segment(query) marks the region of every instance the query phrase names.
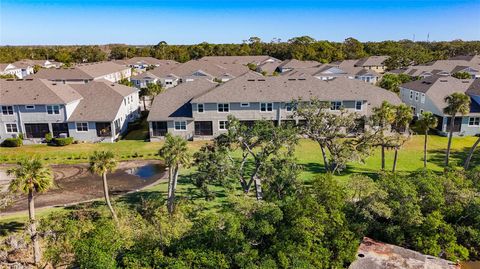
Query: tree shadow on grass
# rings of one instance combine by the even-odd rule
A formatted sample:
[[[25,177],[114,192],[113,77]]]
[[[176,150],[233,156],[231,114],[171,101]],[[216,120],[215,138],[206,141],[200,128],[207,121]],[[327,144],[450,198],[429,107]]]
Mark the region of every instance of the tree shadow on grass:
[[[355,174],[360,174],[365,175],[375,180],[379,178],[380,169],[378,170],[369,169],[365,168],[359,168],[352,165],[347,165],[347,167],[339,173],[334,174],[337,176],[347,176]],[[310,173],[314,175],[313,177],[320,175],[324,175],[326,173],[323,165],[318,163],[314,163],[310,162],[311,163],[302,164],[303,170],[305,172],[306,172]],[[311,180],[307,180],[303,183],[306,185],[311,185]]]
[[[5,236],[12,233],[17,232],[24,229],[25,227],[25,223],[21,223],[16,221],[10,221],[12,222],[0,223],[0,236]]]
[[[459,150],[452,150],[450,154],[450,163],[456,164],[458,166],[463,166],[466,159],[471,148],[469,147],[465,147]],[[433,163],[441,167],[443,167],[445,163],[446,150],[428,150],[429,155],[428,162]],[[470,169],[476,166],[480,166],[480,149],[477,149],[474,153],[470,162]]]

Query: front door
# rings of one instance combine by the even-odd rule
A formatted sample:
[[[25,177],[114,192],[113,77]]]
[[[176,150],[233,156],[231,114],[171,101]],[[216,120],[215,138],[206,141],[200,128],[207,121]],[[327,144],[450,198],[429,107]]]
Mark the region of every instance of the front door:
[[[213,134],[213,126],[211,121],[196,121],[195,124],[195,135],[200,136],[212,136]]]
[[[41,123],[39,124],[25,124],[25,132],[26,138],[45,138],[45,135],[50,132],[49,127],[47,123]]]

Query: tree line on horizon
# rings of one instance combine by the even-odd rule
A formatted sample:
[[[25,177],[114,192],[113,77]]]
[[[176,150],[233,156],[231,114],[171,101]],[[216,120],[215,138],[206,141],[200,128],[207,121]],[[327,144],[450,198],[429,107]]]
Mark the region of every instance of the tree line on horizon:
[[[0,46],[0,62],[8,63],[24,59],[52,59],[68,64],[129,58],[137,56],[148,56],[160,59],[168,59],[183,62],[207,56],[234,56],[257,55],[268,55],[283,60],[287,59],[310,60],[326,63],[351,59],[358,59],[373,55],[387,55],[391,57],[385,64],[389,70],[405,67],[414,64],[421,64],[436,60],[445,59],[456,56],[478,54],[480,50],[480,41],[464,41],[460,40],[431,42],[406,40],[373,42],[361,42],[354,38],[350,37],[341,42],[333,42],[325,40],[317,40],[308,36],[293,37],[287,41],[275,40],[266,42],[257,37],[252,37],[237,44],[214,44],[205,42],[192,45],[169,45],[164,40],[155,45],[140,46],[116,44],[108,45],[56,46]]]

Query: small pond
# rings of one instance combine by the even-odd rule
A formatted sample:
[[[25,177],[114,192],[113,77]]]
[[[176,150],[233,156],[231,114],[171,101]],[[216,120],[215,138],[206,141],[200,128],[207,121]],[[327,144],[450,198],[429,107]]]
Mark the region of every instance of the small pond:
[[[161,165],[157,164],[147,164],[147,165],[131,168],[125,170],[125,172],[131,175],[134,175],[142,179],[147,180],[154,176],[159,174],[165,171],[165,167]]]

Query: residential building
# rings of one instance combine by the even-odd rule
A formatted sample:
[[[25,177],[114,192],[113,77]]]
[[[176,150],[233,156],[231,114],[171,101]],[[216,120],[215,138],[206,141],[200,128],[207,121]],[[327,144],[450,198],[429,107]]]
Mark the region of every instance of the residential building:
[[[440,76],[450,76],[456,73],[461,72],[465,72],[470,74],[471,78],[480,78],[480,55],[475,55],[473,56],[458,56],[450,59],[444,60],[439,60],[428,63],[427,64],[411,66],[404,69],[392,70],[391,73],[400,73],[407,74],[413,77],[417,77],[424,78],[435,75]]]
[[[113,142],[121,132],[125,131],[127,124],[138,116],[138,90],[133,88],[105,81],[97,81],[86,84],[66,84],[54,82],[43,79],[26,79],[24,80],[0,80],[0,104],[1,108],[0,121],[0,141],[10,137],[16,137],[22,132],[26,143],[37,143],[43,141],[47,133],[51,133],[55,137],[72,137],[77,140],[95,142]]]
[[[469,114],[464,116],[457,115],[454,120],[454,135],[464,135],[468,136],[480,134],[480,81],[471,79],[463,80],[458,79],[448,76],[433,75],[420,80],[405,83],[400,86],[400,96],[403,102],[410,106],[418,118],[422,112],[427,111],[432,112],[438,119],[438,125],[436,129],[440,134],[445,135],[450,131],[450,123],[451,117],[442,111],[448,104],[444,101],[445,97],[455,92],[460,92],[469,95],[471,99],[471,106]]]
[[[323,65],[319,62],[315,61],[302,61],[295,59],[284,60],[277,68],[278,73],[283,73],[294,70],[300,71],[300,69],[305,69],[321,67],[319,66]]]
[[[168,89],[163,93],[158,95],[154,100],[147,119],[149,126],[150,136],[152,141],[160,139],[164,137],[168,133],[181,136],[187,139],[192,139],[194,134],[200,135],[205,131],[199,127],[210,129],[212,128],[211,121],[208,127],[201,123],[194,123],[191,101],[195,97],[199,96],[216,87],[218,84],[207,79],[197,79],[193,81],[183,83],[173,88]],[[195,124],[200,124],[195,131]]]
[[[395,104],[401,103],[400,99],[393,93],[364,82],[341,77],[328,81],[323,81],[306,74],[302,74],[287,76],[276,76],[266,77],[254,72],[250,72],[242,76],[216,86],[207,85],[203,91],[197,93],[196,97],[190,96],[177,104],[170,108],[167,113],[170,117],[168,120],[175,134],[181,132],[183,137],[190,139],[205,139],[216,137],[226,131],[227,117],[231,115],[248,124],[254,121],[263,119],[272,121],[276,124],[282,124],[286,122],[299,124],[303,120],[292,118],[294,109],[291,105],[292,100],[298,99],[307,100],[313,98],[332,103],[332,113],[337,113],[342,109],[357,113],[360,119],[371,114],[372,107],[379,106],[385,100]],[[157,125],[164,126],[161,132],[150,131],[152,139],[162,138],[166,132],[170,132],[170,128],[165,128],[169,124],[165,118],[156,118],[149,116],[148,120],[154,130]],[[166,104],[157,101],[152,106],[152,111],[161,110]],[[183,114],[177,117],[169,111],[180,111],[180,108],[187,110],[188,118]],[[164,97],[161,93],[156,99],[172,100],[168,96]],[[171,90],[176,93],[179,86]]]
[[[22,69],[12,64],[6,63],[0,63],[0,75],[13,75],[18,78],[23,78],[23,74]]]
[[[145,70],[150,67],[158,67],[164,65],[171,66],[176,65],[180,64],[179,63],[173,60],[164,60],[158,59],[151,57],[135,57],[127,59],[113,61],[116,63],[140,70]]]
[[[42,69],[31,77],[35,78],[46,79],[48,80],[65,83],[86,83],[90,81],[99,80],[103,79],[112,82],[117,82],[123,79],[129,79],[131,76],[131,68],[111,62],[104,62],[80,64],[73,66],[75,67]]]
[[[373,71],[380,74],[384,73],[386,69],[385,62],[390,57],[388,56],[370,56],[361,59],[355,62],[354,67],[359,67]]]

